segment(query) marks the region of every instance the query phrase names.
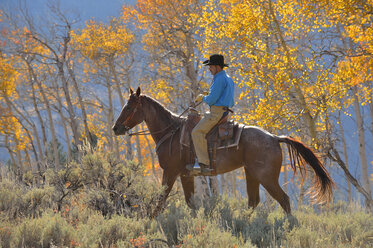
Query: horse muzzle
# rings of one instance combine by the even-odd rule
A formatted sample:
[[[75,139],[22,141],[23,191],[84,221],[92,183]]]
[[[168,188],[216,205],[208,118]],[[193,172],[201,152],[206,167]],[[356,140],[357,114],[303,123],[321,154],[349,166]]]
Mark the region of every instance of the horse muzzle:
[[[112,131],[113,130],[115,135],[117,136],[121,135],[125,135],[130,129],[129,127],[122,125],[115,125],[112,127]]]

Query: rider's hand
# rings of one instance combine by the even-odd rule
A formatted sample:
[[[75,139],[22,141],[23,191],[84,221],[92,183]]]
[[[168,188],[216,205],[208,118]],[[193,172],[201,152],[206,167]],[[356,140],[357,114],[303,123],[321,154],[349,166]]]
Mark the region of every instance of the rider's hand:
[[[201,102],[203,99],[204,94],[203,96],[203,94],[200,94],[195,98],[194,102],[197,103]]]

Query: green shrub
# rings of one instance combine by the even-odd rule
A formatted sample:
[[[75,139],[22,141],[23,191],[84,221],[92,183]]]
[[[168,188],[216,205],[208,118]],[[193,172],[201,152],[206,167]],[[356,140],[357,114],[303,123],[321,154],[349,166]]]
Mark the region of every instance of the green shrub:
[[[247,248],[254,247],[251,243],[249,239],[244,240],[243,236],[239,237],[235,236],[231,230],[226,229],[220,225],[221,221],[220,219],[215,219],[207,218],[205,214],[205,209],[201,208],[197,213],[195,218],[189,218],[187,217],[181,220],[178,225],[179,231],[179,235],[181,240],[182,247],[249,247]]]
[[[335,211],[335,210],[330,211],[326,210],[316,213],[309,207],[296,212],[295,215],[299,221],[299,225],[291,231],[284,234],[284,239],[289,246],[318,247],[373,247],[373,216],[370,214],[363,211],[355,212],[343,209]]]
[[[30,188],[23,194],[22,199],[22,203],[23,207],[22,210],[26,216],[31,216],[33,217],[41,215],[42,213],[48,209],[52,208],[53,204],[53,187],[47,186],[43,187],[45,188],[38,188],[34,187]]]
[[[105,216],[109,216],[117,214],[135,217],[133,216],[142,217],[152,215],[160,199],[163,192],[163,188],[153,182],[146,176],[144,167],[138,164],[131,162],[118,160],[111,153],[95,152],[86,152],[79,163],[75,162],[70,163],[63,169],[57,172],[50,170],[47,171],[46,176],[47,182],[54,187],[54,192],[53,196],[54,200],[57,204],[57,208],[60,212],[63,206],[68,205],[77,194],[83,196],[81,202],[85,205],[93,210],[99,211]]]
[[[135,216],[140,217],[149,216],[153,213],[158,202],[163,192],[163,188],[148,179],[145,175],[145,170],[143,166],[130,162],[125,163],[117,160],[110,154],[106,155],[99,153],[94,154],[88,154],[83,157],[81,165],[82,179],[83,184],[86,185],[85,190],[87,195],[86,200],[87,205],[93,209],[100,211],[104,215],[121,214],[127,216]]]
[[[50,247],[53,245],[60,247],[63,246],[69,246],[73,243],[74,237],[74,228],[67,223],[65,219],[58,214],[46,214],[41,217],[33,219],[26,219],[14,229],[14,233],[12,241],[12,247]]]
[[[16,183],[5,180],[0,183],[0,211],[6,214],[8,218],[12,218],[14,219],[21,216],[25,216],[27,217],[39,215],[48,209],[53,205],[53,201],[52,197],[53,193],[53,188],[48,186],[38,188],[34,186],[22,186],[18,183]]]
[[[175,201],[171,202],[162,214],[157,218],[162,232],[167,239],[167,244],[183,247],[253,247],[249,239],[245,239],[241,236],[234,233],[224,225],[222,225],[223,220],[219,217],[218,210],[221,203],[219,199],[214,199],[215,203],[210,202],[210,209],[201,208],[197,211],[190,210],[183,200],[177,199]],[[214,207],[211,205],[216,204]]]
[[[23,193],[21,187],[16,183],[12,182],[8,180],[5,180],[0,183],[0,211],[6,213],[7,217],[12,218],[14,218],[19,215],[22,208],[22,197]]]
[[[70,202],[71,198],[79,189],[83,187],[81,179],[81,171],[79,166],[76,162],[72,162],[68,164],[62,169],[56,172],[52,169],[48,169],[45,174],[46,182],[54,188],[53,193],[53,200],[56,204],[59,211],[60,211],[63,205]]]
[[[222,197],[217,197],[214,199],[210,200],[203,204],[206,208],[204,212],[209,219],[215,219],[221,228],[232,233],[237,238],[241,237],[245,241],[249,241],[259,247],[268,247],[273,246],[278,243],[282,236],[285,228],[289,229],[293,226],[285,216],[281,209],[271,212],[261,204],[254,210],[247,208],[247,200],[240,200],[223,195]]]
[[[143,167],[134,163],[115,159],[112,155],[96,152],[87,152],[79,163],[74,161],[57,172],[50,170],[46,172],[46,184],[38,187],[32,184],[24,184],[7,179],[0,182],[0,247],[164,247],[334,247],[373,247],[373,216],[360,206],[344,204],[340,202],[328,207],[315,207],[303,206],[293,212],[294,217],[286,217],[282,209],[274,202],[271,206],[260,204],[255,210],[247,209],[247,199],[230,198],[224,195],[202,200],[196,204],[200,206],[196,211],[188,208],[181,192],[173,192],[167,201],[165,209],[156,219],[150,218],[160,199],[164,189],[145,176]]]
[[[3,221],[4,222],[0,222],[0,247],[5,248],[9,248],[11,244],[13,230],[13,226],[10,223]]]
[[[164,212],[160,214],[157,219],[160,225],[161,230],[165,235],[168,243],[175,245],[179,244],[180,240],[178,239],[184,234],[180,234],[180,222],[185,219],[191,219],[192,215],[191,210],[187,208],[186,204],[181,199],[177,199],[170,203],[168,207],[164,211]]]
[[[146,242],[153,239],[161,239],[162,235],[158,229],[156,221],[147,218],[141,219],[130,218],[122,216],[114,215],[109,219],[108,219],[97,213],[91,215],[90,219],[85,223],[81,223],[78,227],[78,235],[80,238],[81,247],[112,247],[116,245],[120,245],[124,247],[133,247],[132,244],[142,241]]]

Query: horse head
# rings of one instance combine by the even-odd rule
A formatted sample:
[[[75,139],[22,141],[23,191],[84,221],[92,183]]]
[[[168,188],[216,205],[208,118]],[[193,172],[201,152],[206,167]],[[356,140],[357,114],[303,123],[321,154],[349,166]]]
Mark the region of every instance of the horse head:
[[[117,136],[120,135],[124,135],[131,129],[137,125],[144,121],[144,116],[142,108],[141,99],[141,90],[139,86],[135,93],[130,87],[130,94],[129,98],[127,102],[123,108],[112,129]]]

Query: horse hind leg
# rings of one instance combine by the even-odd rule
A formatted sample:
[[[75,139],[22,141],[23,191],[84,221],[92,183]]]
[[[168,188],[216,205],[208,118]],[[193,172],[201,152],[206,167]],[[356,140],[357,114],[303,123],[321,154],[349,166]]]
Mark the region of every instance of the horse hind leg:
[[[264,159],[263,164],[260,171],[256,175],[260,184],[264,185],[263,186],[268,192],[281,206],[288,215],[292,214],[291,213],[290,201],[288,196],[282,189],[279,184],[278,179],[279,181],[280,172],[282,164],[282,157],[281,148],[277,142],[277,146],[273,147],[267,152],[271,155],[266,157],[266,159]]]
[[[282,189],[278,183],[278,181],[271,181],[269,182],[263,182],[262,184],[263,186],[274,199],[278,201],[281,206],[288,215],[292,214],[291,213],[290,201],[288,196]]]
[[[255,178],[251,176],[247,168],[245,168],[246,184],[247,187],[248,203],[249,208],[253,208],[252,209],[256,208],[260,201],[259,188],[259,183]]]

